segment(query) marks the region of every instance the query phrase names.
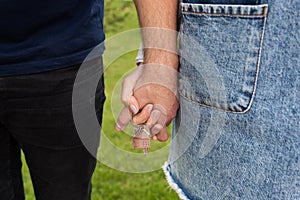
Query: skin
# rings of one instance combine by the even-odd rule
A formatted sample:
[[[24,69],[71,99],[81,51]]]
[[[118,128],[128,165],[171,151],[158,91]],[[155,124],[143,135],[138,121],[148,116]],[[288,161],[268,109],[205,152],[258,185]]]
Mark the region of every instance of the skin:
[[[135,86],[139,79],[150,78],[157,75],[150,70],[151,65],[162,65],[178,70],[178,57],[175,52],[177,39],[176,38],[178,0],[134,0],[138,15],[141,28],[147,28],[142,31],[144,50],[144,62],[147,66],[137,72],[135,76],[128,78],[123,82],[122,101],[125,106],[119,117],[115,128],[119,131],[123,130],[127,126],[133,114],[133,122],[136,124],[140,124],[145,123],[151,127],[151,133],[156,136],[152,139],[157,139],[160,141],[166,141],[168,138],[167,129],[167,125],[175,118],[179,105],[178,101],[174,93],[167,88],[154,83],[150,83],[137,88]],[[154,27],[157,29],[146,29],[150,27]],[[160,44],[159,48],[157,44]]]

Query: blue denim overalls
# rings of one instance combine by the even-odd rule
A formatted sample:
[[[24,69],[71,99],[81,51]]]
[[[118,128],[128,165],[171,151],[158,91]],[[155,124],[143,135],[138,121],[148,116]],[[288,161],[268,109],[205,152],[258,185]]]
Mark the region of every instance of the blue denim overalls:
[[[173,138],[169,159],[164,168],[169,183],[178,193],[182,199],[202,199],[206,200],[229,199],[262,200],[271,199],[294,200],[300,199],[300,105],[299,26],[299,16],[300,4],[299,0],[272,0],[268,1],[250,0],[184,0],[180,4],[179,12],[180,48],[181,62],[179,84],[180,102],[181,106],[173,127]]]

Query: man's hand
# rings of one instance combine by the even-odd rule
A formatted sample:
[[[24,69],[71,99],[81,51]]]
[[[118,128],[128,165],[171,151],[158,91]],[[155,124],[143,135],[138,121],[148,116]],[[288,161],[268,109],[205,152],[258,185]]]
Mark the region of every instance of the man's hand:
[[[150,128],[151,133],[154,137],[152,138],[161,141],[165,141],[168,139],[167,126],[176,115],[179,104],[177,100],[177,71],[169,67],[158,65],[148,65],[144,66],[140,66],[127,77],[123,80],[122,97],[122,101],[125,106],[119,116],[116,127],[117,130],[123,130],[127,125],[134,114],[133,121],[136,124],[147,124]]]
[[[132,73],[123,80],[122,87],[122,91],[121,100],[124,105],[124,107],[120,113],[117,122],[115,126],[115,129],[119,131],[123,130],[128,125],[132,118],[132,116],[138,113],[140,109],[139,103],[133,95],[134,88],[138,80],[141,75],[143,70],[143,66],[140,66],[135,69]],[[153,106],[153,105],[150,104],[145,106],[145,107],[141,113],[145,115],[149,116],[152,110]]]
[[[156,136],[159,141],[166,141],[168,138],[167,127],[174,118],[175,118],[179,105],[176,94],[170,87],[166,87],[165,84],[161,84],[160,82],[148,83],[134,89],[134,96],[139,103],[140,108],[146,106],[144,105],[153,104],[154,106],[149,119],[147,115],[141,113],[136,115],[133,119],[134,123],[139,124],[146,123],[151,129],[151,134]],[[139,80],[146,80],[150,77],[156,75],[147,72],[148,70],[146,69]],[[176,81],[173,85],[177,85]],[[152,79],[155,80],[155,78]]]

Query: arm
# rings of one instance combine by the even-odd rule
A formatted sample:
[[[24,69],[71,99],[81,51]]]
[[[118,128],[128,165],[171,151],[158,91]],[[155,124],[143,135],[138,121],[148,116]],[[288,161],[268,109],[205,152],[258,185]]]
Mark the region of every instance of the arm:
[[[176,69],[178,68],[178,56],[173,52],[176,51],[176,41],[177,18],[178,0],[134,0],[138,14],[139,18],[140,25],[143,29],[142,34],[143,32],[144,56],[145,56],[144,61],[145,64],[152,63],[156,63],[161,64],[172,67]],[[157,48],[163,48],[161,49],[154,49]]]
[[[133,74],[140,73],[134,76],[130,75],[123,81],[122,100],[125,106],[118,119],[117,126],[117,130],[122,130],[127,124],[129,120],[124,113],[128,113],[127,109],[134,105],[140,112],[134,116],[133,121],[137,124],[145,123],[151,127],[151,132],[153,135],[157,134],[157,138],[161,141],[167,140],[168,136],[166,127],[175,116],[179,106],[176,95],[177,87],[177,80],[178,58],[176,48],[177,34],[176,30],[177,22],[177,6],[178,4],[176,0],[135,0],[135,4],[137,9],[142,32],[144,49],[144,64],[137,69]],[[154,105],[153,108],[149,109],[149,105]],[[138,113],[131,109],[132,114]]]

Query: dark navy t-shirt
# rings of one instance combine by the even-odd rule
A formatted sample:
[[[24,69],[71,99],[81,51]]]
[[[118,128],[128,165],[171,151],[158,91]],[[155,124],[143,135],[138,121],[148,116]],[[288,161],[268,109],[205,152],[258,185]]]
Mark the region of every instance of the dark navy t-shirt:
[[[4,0],[0,0],[0,76],[8,76],[13,75],[37,73],[66,67],[81,63],[91,50],[96,46],[104,41],[103,20],[103,0]]]

